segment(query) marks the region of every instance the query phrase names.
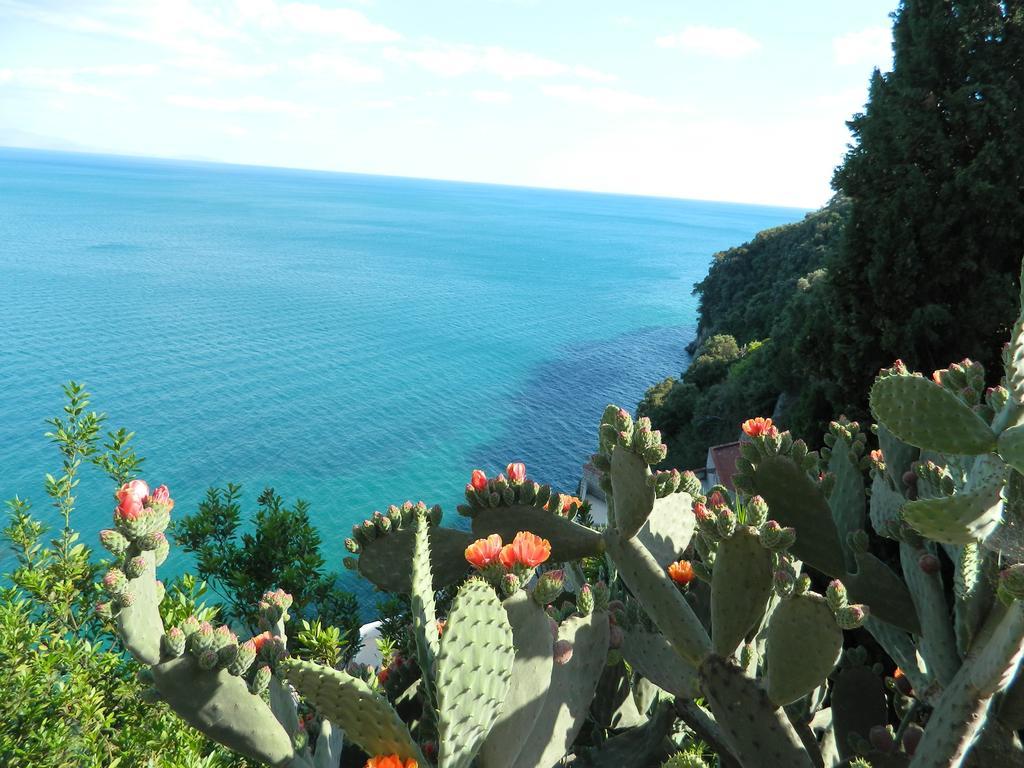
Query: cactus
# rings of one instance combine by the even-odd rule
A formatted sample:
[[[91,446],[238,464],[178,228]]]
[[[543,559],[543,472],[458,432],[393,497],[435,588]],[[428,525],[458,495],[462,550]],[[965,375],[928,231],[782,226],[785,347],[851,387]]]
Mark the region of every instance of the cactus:
[[[1017,563],[1024,510],[1024,317],[1004,354],[1006,386],[983,392],[984,370],[967,360],[925,378],[898,362],[880,374],[869,395],[877,425],[870,430],[841,417],[830,424],[819,454],[764,417],[744,422],[735,496],[720,486],[706,493],[691,474],[653,470],[667,453],[651,423],[610,405],[601,418],[594,461],[608,497],[609,522],[603,531],[584,524],[579,500],[529,480],[521,463],[492,478],[475,469],[459,510],[472,533],[441,527],[441,508],[409,503],[376,514],[354,527],[346,563],[380,588],[409,595],[414,656],[374,680],[288,657],[284,629],[290,599],[277,590],[260,603],[262,634],[242,643],[228,630],[190,619],[164,632],[157,609],[162,592],[155,574],[169,547],[163,534],[173,502],[136,480],[119,490],[115,526],[100,536],[114,560],[102,583],[107,596],[96,611],[114,621],[126,646],[148,668],[149,698],[162,698],[190,724],[252,759],[279,766],[322,766],[337,762],[341,735],[374,756],[368,765],[437,765],[441,768],[540,768],[639,764],[702,765],[678,719],[714,748],[722,766],[908,766],[912,768],[1018,764],[1024,755],[1015,734],[1024,721],[1024,682],[1016,681],[1024,647],[1024,563]],[[291,685],[322,720],[314,750],[298,727]],[[861,628],[878,642],[871,668],[866,648],[844,648],[844,632]],[[438,588],[455,594],[448,615],[439,617]]]

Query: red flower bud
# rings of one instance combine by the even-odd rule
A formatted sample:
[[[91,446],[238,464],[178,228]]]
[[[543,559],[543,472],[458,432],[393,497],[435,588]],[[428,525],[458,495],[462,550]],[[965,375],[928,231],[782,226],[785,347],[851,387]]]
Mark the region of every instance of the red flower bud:
[[[516,485],[523,483],[526,478],[526,473],[525,464],[521,463],[509,463],[506,469],[508,477],[510,483]]]
[[[474,469],[471,474],[471,485],[475,490],[480,491],[486,490],[488,483],[487,477],[483,471],[478,469]]]

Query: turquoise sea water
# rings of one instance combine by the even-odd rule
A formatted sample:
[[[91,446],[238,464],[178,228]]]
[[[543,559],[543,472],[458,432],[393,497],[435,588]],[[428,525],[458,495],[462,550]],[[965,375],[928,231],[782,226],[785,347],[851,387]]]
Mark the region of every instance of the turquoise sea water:
[[[608,401],[633,407],[649,384],[683,370],[696,316],[691,286],[705,275],[712,253],[747,240],[757,231],[802,217],[800,210],[380,177],[0,149],[0,497],[29,496],[47,519],[56,522],[44,500],[42,475],[59,467],[57,451],[43,439],[44,419],[60,410],[62,381],[84,381],[112,425],[134,429],[148,480],[169,485],[180,511],[193,511],[208,485],[242,482],[250,510],[263,486],[309,500],[333,566],[340,569],[341,542],[354,522],[391,503],[410,499],[442,504],[450,524],[472,467],[495,473],[511,460],[525,461],[532,477],[571,492],[595,443],[597,420]],[[109,522],[112,489],[93,472],[82,483],[75,523],[90,544]]]

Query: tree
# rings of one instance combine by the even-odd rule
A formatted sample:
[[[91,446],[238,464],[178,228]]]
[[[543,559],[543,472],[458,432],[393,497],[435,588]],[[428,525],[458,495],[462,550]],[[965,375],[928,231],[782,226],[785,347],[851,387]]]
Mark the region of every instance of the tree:
[[[1006,338],[1015,314],[1017,274],[1024,244],[1024,111],[1018,108],[1024,101],[1024,12],[1019,2],[958,2],[950,0],[904,0],[894,15],[894,61],[891,73],[873,72],[866,110],[848,123],[856,141],[835,173],[834,186],[851,199],[852,208],[843,246],[829,267],[827,304],[835,337],[827,352],[807,362],[810,375],[836,380],[840,386],[832,396],[834,408],[863,413],[863,395],[878,369],[900,356],[913,367],[931,369],[970,355],[996,371],[993,341]]]
[[[265,590],[280,588],[294,596],[292,612],[302,619],[317,616],[324,624],[342,629],[349,643],[348,656],[358,649],[359,616],[355,596],[337,587],[336,574],[323,572],[325,562],[320,552],[321,539],[309,516],[309,503],[299,499],[289,508],[272,488],[265,489],[259,497],[252,532],[238,533],[241,526],[241,485],[229,484],[224,488],[210,488],[196,513],[172,523],[172,536],[188,552],[196,554],[199,573],[223,599],[225,617],[253,631],[257,629],[258,603]]]

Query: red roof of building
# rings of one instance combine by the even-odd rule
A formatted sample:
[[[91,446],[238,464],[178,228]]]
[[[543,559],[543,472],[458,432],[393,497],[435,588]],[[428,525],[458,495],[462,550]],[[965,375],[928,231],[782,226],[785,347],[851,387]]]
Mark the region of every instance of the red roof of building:
[[[709,451],[720,483],[731,491],[735,490],[733,484],[733,477],[736,473],[736,463],[740,455],[740,445],[739,441],[711,447]]]

